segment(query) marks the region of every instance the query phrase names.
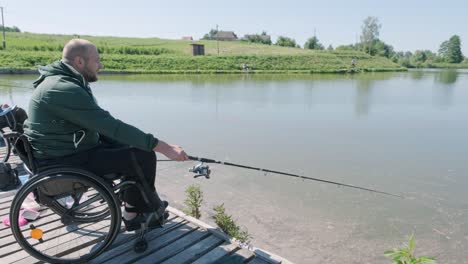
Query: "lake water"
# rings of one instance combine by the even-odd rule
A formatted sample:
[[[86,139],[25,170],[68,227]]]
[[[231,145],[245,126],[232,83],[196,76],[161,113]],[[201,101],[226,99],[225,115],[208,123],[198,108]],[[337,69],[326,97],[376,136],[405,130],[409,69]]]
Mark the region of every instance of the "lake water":
[[[402,199],[326,184],[251,171],[215,166],[211,181],[188,178],[183,181],[170,179],[170,165],[158,175],[158,186],[165,197],[178,207],[183,206],[183,190],[188,184],[200,183],[205,194],[206,212],[203,220],[210,221],[210,206],[224,202],[228,212],[253,235],[253,244],[299,263],[389,263],[382,252],[402,245],[411,233],[415,233],[417,254],[435,256],[440,263],[468,263],[468,70],[426,70],[400,73],[375,73],[346,75],[104,75],[92,86],[100,105],[117,117],[165,140],[183,146],[189,154],[346,183],[403,195]],[[31,83],[35,76],[0,75],[0,101],[26,107],[32,91]],[[175,169],[188,164],[173,164]]]

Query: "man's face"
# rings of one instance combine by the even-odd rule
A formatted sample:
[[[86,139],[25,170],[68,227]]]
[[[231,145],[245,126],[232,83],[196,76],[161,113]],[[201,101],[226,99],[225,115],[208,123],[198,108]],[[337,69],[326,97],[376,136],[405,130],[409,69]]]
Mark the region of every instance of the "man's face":
[[[82,74],[86,81],[91,83],[92,82],[96,82],[98,79],[97,74],[100,69],[102,69],[102,65],[100,61],[100,57],[99,55],[96,47],[95,47],[88,49],[88,55],[86,60],[85,58],[85,66],[84,66]]]

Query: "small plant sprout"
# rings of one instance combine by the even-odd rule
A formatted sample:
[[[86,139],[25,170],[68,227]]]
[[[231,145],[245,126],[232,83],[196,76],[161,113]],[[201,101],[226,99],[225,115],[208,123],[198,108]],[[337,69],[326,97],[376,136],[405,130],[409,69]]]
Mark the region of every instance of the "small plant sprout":
[[[436,262],[434,258],[425,256],[417,257],[414,255],[414,249],[415,245],[414,234],[410,235],[409,244],[405,244],[403,248],[391,250],[384,252],[384,255],[392,259],[393,263],[396,264],[436,264]]]

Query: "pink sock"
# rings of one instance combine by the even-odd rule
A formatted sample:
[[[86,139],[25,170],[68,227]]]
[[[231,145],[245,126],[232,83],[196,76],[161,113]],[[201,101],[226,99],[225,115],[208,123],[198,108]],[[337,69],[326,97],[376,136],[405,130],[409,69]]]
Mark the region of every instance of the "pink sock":
[[[21,217],[21,216],[23,212],[23,210],[21,210],[20,213],[20,217],[18,218],[18,222],[19,226],[23,226],[27,224],[28,222],[25,218]],[[7,217],[5,217],[2,221],[4,225],[9,227],[10,225],[10,220],[8,215]]]

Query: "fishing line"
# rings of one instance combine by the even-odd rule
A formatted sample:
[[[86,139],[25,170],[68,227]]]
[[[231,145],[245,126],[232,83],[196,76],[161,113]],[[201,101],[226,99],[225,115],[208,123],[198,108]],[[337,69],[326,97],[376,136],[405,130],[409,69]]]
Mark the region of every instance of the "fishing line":
[[[272,170],[261,168],[244,165],[227,162],[218,161],[213,159],[203,158],[199,157],[189,156],[189,159],[195,161],[199,161],[203,163],[212,163],[242,168],[246,169],[255,170],[267,173],[273,173],[287,176],[294,177],[306,180],[311,180],[325,183],[334,184],[340,186],[352,188],[382,194],[401,198],[405,198],[403,196],[391,193],[373,189],[358,186],[354,185],[327,180],[311,177],[290,173]],[[208,175],[209,177],[209,172]],[[202,175],[205,176],[207,175]]]

